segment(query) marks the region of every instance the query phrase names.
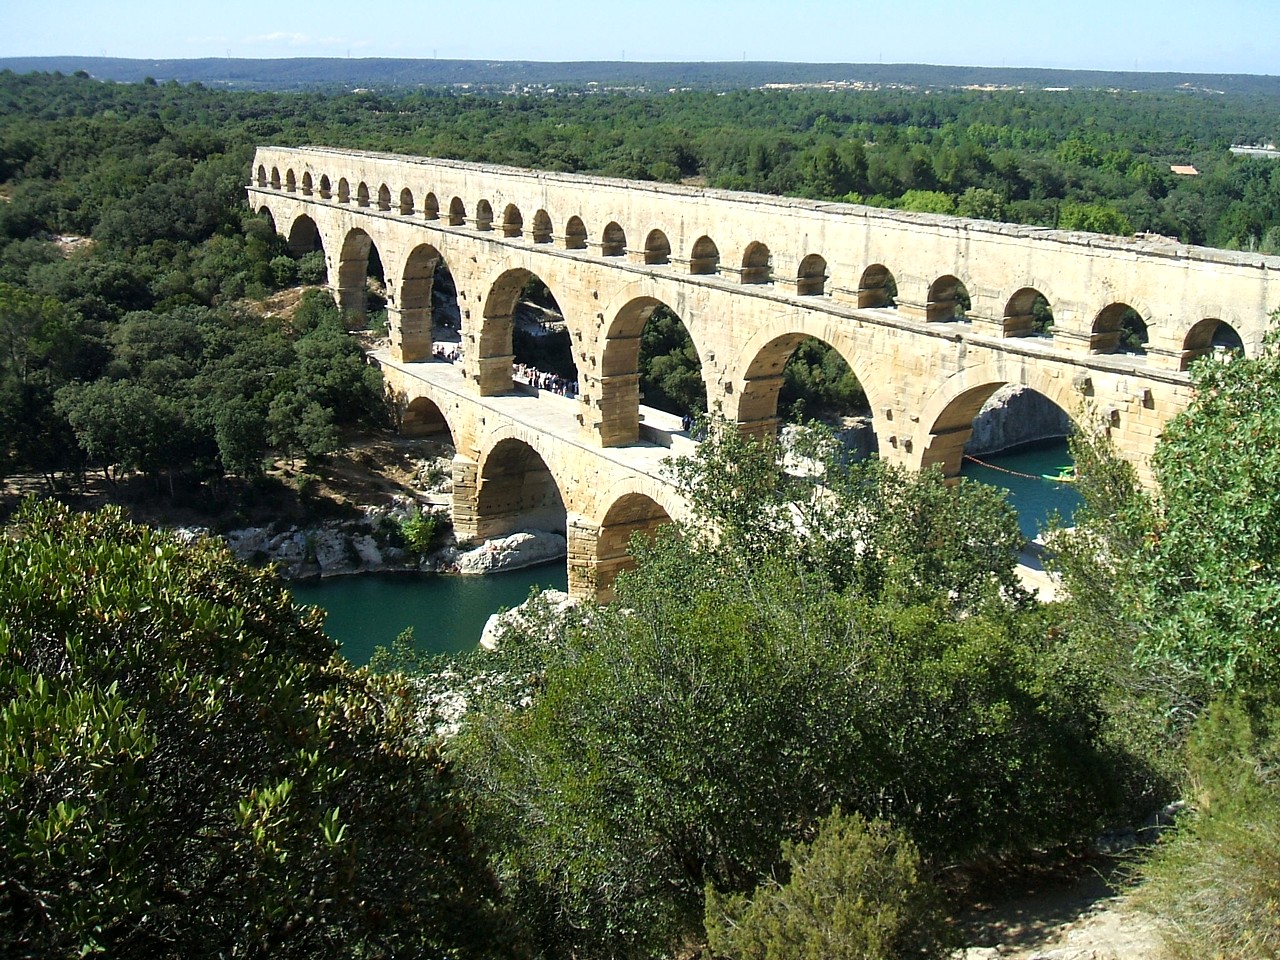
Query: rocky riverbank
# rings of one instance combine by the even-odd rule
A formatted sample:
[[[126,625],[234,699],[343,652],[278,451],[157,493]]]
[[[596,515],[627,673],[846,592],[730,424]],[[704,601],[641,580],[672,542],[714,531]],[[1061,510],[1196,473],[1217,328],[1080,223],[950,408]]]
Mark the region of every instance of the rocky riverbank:
[[[458,545],[449,530],[428,551],[415,551],[406,544],[402,527],[422,509],[416,500],[405,497],[388,504],[363,508],[363,517],[305,525],[275,525],[234,530],[224,535],[229,547],[238,558],[255,565],[274,564],[285,580],[384,572],[456,573],[466,575],[479,575],[514,570],[562,558],[567,554],[564,535],[530,529],[475,545]],[[428,509],[428,513],[447,525],[447,509]]]

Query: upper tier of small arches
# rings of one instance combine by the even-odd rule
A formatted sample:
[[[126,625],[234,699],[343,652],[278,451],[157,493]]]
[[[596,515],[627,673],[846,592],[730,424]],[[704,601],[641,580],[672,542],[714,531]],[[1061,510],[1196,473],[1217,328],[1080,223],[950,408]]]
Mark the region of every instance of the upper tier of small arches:
[[[1056,304],[1047,284],[1021,285],[1005,297],[993,292],[999,284],[981,283],[972,276],[949,273],[931,280],[915,277],[902,283],[888,264],[879,262],[844,268],[849,275],[833,277],[827,258],[815,251],[803,251],[783,259],[762,239],[741,239],[724,246],[707,233],[691,229],[692,242],[686,242],[683,221],[674,244],[667,225],[646,223],[631,235],[618,220],[590,224],[580,212],[522,208],[515,201],[502,204],[499,216],[487,196],[465,197],[452,192],[368,182],[303,171],[258,163],[253,176],[257,187],[297,194],[326,203],[349,204],[395,216],[417,219],[539,245],[551,245],[700,277],[718,277],[743,285],[774,286],[796,297],[833,297],[862,309],[895,309],[905,304],[911,316],[934,322],[966,323],[980,316],[1005,337],[1054,337]],[[1083,337],[1089,353],[1145,353],[1149,335],[1163,324],[1167,347],[1181,352],[1173,361],[1181,369],[1225,340],[1243,347],[1243,338],[1226,320],[1158,317],[1136,297],[1111,294],[1081,316],[1076,337]],[[969,289],[986,289],[985,311],[975,311]],[[1181,331],[1168,329],[1171,318]]]

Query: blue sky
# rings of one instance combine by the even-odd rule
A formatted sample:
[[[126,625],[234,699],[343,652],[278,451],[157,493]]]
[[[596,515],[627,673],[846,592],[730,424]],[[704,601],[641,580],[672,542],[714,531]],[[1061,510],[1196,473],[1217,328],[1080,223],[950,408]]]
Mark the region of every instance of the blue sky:
[[[345,56],[545,60],[776,60],[822,62],[916,62],[965,65],[1280,74],[1280,0],[1020,0],[735,0],[597,0],[587,3],[540,0],[275,0],[94,0],[0,0],[8,10],[0,40],[0,56],[99,55],[138,58]]]

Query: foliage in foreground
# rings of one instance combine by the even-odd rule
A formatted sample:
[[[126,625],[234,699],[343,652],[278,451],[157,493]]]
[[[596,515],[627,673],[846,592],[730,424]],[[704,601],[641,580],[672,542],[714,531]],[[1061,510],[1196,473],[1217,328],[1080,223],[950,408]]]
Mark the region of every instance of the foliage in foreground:
[[[117,511],[77,516],[48,503],[28,506],[0,544],[0,901],[0,952],[7,956],[68,957],[100,952],[113,956],[192,957],[247,956],[519,956],[508,938],[489,875],[462,820],[448,769],[433,749],[415,743],[408,704],[392,682],[372,679],[338,661],[316,611],[297,607],[270,574],[249,571],[209,540],[184,546],[175,537],[125,522]]]
[[[1112,629],[1131,639],[1142,659],[1187,674],[1191,691],[1280,687],[1280,419],[1280,331],[1272,331],[1258,356],[1200,360],[1193,368],[1194,398],[1185,411],[1167,425],[1152,464],[1159,492],[1148,495],[1105,448],[1081,448],[1091,461],[1082,473],[1103,478],[1095,491],[1085,491],[1090,507],[1074,533],[1062,542],[1068,586],[1081,610],[1097,629]]]
[[[1087,508],[1077,513],[1077,529],[1056,535],[1060,567],[1072,597],[1067,620],[1075,648],[1113,678],[1108,701],[1111,735],[1147,756],[1167,781],[1182,776],[1195,810],[1139,869],[1141,903],[1161,919],[1168,948],[1174,957],[1274,957],[1280,949],[1280,783],[1275,775],[1280,763],[1280,432],[1274,412],[1280,408],[1280,333],[1272,331],[1256,357],[1204,358],[1193,367],[1194,399],[1166,428],[1152,463],[1158,487],[1147,493],[1104,441],[1084,437],[1075,447]]]
[[[1165,947],[1174,960],[1199,960],[1206,957],[1232,957],[1241,960],[1264,960],[1280,955],[1280,773],[1280,706],[1274,697],[1218,699],[1199,721],[1188,744],[1189,768],[1199,809],[1140,868],[1139,906],[1159,919]]]
[[[706,890],[743,895],[782,868],[782,843],[807,841],[834,807],[890,823],[915,842],[932,867],[1076,838],[1110,806],[1111,760],[1099,745],[1100,718],[1090,678],[1074,667],[1020,596],[1004,597],[984,539],[966,536],[944,549],[939,541],[981,529],[1000,543],[1006,517],[965,499],[933,495],[940,476],[890,489],[898,474],[881,467],[829,467],[825,494],[804,504],[807,525],[784,536],[784,497],[798,490],[777,474],[781,451],[713,431],[693,470],[707,485],[694,492],[732,509],[708,514],[723,536],[714,541],[670,528],[650,544],[634,543],[639,566],[619,579],[617,603],[586,612],[550,644],[540,621],[505,637],[494,665],[513,663],[525,681],[475,700],[450,748],[477,803],[473,822],[493,850],[499,878],[548,956],[664,956],[684,943],[703,941]],[[903,508],[916,524],[862,516],[871,503]],[[855,550],[844,521],[857,517],[868,539]],[[781,538],[772,549],[752,550],[770,531]]]
[[[784,884],[770,877],[752,896],[721,897],[712,887],[707,894],[707,927],[709,947],[718,955],[741,960],[889,960],[909,956],[925,960],[945,956],[944,930],[937,894],[922,872],[919,854],[910,841],[881,821],[868,822],[856,815],[845,816],[837,812],[823,821],[812,843],[783,843],[783,858],[790,877]]]

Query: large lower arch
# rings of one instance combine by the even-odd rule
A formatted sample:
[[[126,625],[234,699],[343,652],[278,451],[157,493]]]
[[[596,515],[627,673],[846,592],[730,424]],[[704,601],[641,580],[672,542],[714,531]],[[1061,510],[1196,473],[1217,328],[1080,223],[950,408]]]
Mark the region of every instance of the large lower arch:
[[[474,534],[477,539],[495,539],[527,528],[562,533],[567,533],[567,515],[564,496],[544,457],[524,439],[507,437],[496,442],[480,462],[475,493]]]
[[[744,434],[759,437],[776,436],[779,423],[778,401],[784,380],[784,370],[793,353],[808,337],[820,340],[835,350],[848,366],[864,389],[872,415],[872,424],[875,431],[875,412],[882,409],[879,399],[883,387],[870,376],[871,371],[860,356],[852,351],[845,340],[823,322],[809,320],[806,313],[790,321],[776,321],[759,330],[739,354],[733,381],[737,398],[736,413],[733,417]]]
[[[920,424],[923,429],[919,451],[908,451],[913,459],[918,455],[917,465],[921,470],[937,464],[947,478],[959,476],[964,454],[964,448],[972,434],[973,420],[993,394],[1002,387],[1012,384],[1023,386],[1040,394],[1058,407],[1079,426],[1082,407],[1080,396],[1064,378],[1050,376],[1030,368],[1005,370],[996,365],[986,365],[955,374],[939,387],[920,415]]]
[[[429,244],[421,244],[412,250],[405,264],[400,284],[397,308],[389,309],[389,329],[393,354],[406,363],[429,359],[432,352],[432,323],[434,278],[443,258],[435,247]]]
[[[598,420],[595,425],[601,446],[620,446],[635,442],[639,438],[640,407],[640,354],[644,328],[657,310],[667,304],[653,296],[641,295],[625,301],[615,314],[606,334],[599,375],[600,396]],[[702,369],[702,353],[694,339],[693,349],[698,358],[698,367]]]
[[[339,258],[339,266],[335,299],[340,310],[350,318],[348,322],[357,326],[366,319],[368,306],[367,285],[372,254],[382,262],[370,235],[360,228],[353,228],[348,232],[343,241]]]
[[[674,504],[659,502],[664,499],[656,489],[629,489],[624,492],[611,490],[602,502],[610,504],[600,522],[592,568],[597,601],[606,603],[614,598],[613,585],[618,573],[635,567],[635,560],[630,551],[631,538],[637,534],[651,540],[661,528],[673,523]]]

